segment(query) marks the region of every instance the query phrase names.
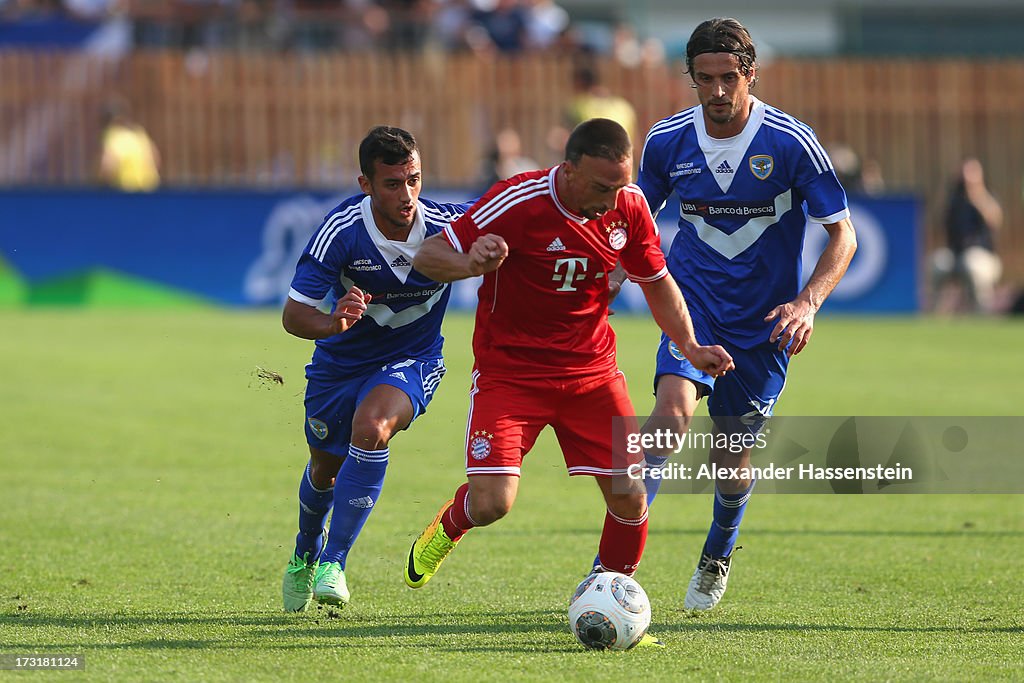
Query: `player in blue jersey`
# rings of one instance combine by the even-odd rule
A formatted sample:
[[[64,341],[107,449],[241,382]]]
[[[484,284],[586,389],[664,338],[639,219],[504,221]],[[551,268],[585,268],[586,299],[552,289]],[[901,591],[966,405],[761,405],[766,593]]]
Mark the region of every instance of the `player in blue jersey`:
[[[656,401],[649,426],[672,424],[680,434],[685,431],[700,399],[705,396],[717,431],[756,433],[771,414],[784,386],[789,362],[810,341],[816,312],[844,274],[857,246],[844,192],[829,159],[810,127],[750,94],[757,78],[756,50],[748,31],[736,19],[713,19],[698,25],[687,43],[687,69],[701,104],[657,122],[648,133],[642,155],[638,182],[652,208],[662,207],[674,194],[680,205],[679,231],[668,253],[668,266],[688,302],[699,344],[721,344],[735,360],[735,371],[716,379],[695,369],[664,335],[659,348],[655,381]],[[684,600],[685,609],[706,610],[717,604],[725,591],[740,521],[755,482],[749,479],[718,479],[711,527]],[[828,243],[806,285],[800,289],[801,255],[807,218],[828,231]],[[748,448],[738,455],[712,448],[708,459],[721,467],[746,467],[752,451]],[[647,452],[649,466],[664,464],[669,451]],[[649,501],[654,498],[660,479],[647,479]]]
[[[384,126],[373,128],[359,145],[360,187],[364,194],[347,199],[330,212],[310,240],[299,261],[283,314],[283,325],[291,335],[316,340],[316,348],[306,369],[305,430],[310,456],[299,486],[299,531],[282,586],[285,611],[304,611],[314,597],[323,604],[346,605],[351,597],[344,572],[349,551],[380,495],[388,462],[390,439],[423,413],[446,370],[442,357],[441,321],[450,295],[449,285],[436,282],[412,269],[413,256],[424,239],[439,232],[468,209],[469,204],[442,204],[421,198],[421,162],[414,136],[398,128]],[[333,506],[333,513],[325,543],[324,524]]]

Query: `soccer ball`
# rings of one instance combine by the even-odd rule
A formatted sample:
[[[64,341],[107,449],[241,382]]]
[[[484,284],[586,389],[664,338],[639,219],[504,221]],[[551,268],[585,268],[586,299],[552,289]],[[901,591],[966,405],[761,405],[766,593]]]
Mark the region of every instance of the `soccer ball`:
[[[651,609],[648,597],[642,587],[633,579],[623,574],[611,572],[593,573],[578,585],[570,602],[568,614],[570,627],[577,640],[587,648],[597,649],[628,650],[639,642],[649,627],[651,620]]]

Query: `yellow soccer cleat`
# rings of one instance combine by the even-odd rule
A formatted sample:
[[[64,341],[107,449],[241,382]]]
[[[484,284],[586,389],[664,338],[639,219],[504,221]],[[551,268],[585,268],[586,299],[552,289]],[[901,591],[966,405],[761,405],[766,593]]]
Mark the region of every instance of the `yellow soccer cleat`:
[[[649,633],[645,633],[643,637],[632,647],[637,648],[648,648],[652,647],[659,648],[664,648],[665,644],[657,637]]]
[[[442,515],[453,505],[453,500],[449,500],[442,507],[434,519],[413,544],[410,551],[404,576],[406,584],[411,588],[418,588],[423,586],[437,571],[443,561],[457,545],[457,541],[452,541],[447,535],[441,523]]]

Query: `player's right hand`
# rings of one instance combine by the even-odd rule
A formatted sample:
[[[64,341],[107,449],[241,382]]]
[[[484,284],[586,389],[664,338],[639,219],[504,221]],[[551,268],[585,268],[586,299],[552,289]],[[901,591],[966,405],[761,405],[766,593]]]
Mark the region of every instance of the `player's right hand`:
[[[361,318],[366,309],[372,297],[369,293],[365,293],[354,285],[338,302],[331,316],[333,321],[335,334],[345,331]]]
[[[494,271],[498,268],[509,254],[508,245],[501,236],[494,234],[486,234],[477,238],[471,246],[468,253],[470,270],[473,275],[479,275]]]
[[[696,346],[688,356],[688,359],[695,368],[716,378],[735,368],[734,360],[722,346],[714,345],[712,346]]]

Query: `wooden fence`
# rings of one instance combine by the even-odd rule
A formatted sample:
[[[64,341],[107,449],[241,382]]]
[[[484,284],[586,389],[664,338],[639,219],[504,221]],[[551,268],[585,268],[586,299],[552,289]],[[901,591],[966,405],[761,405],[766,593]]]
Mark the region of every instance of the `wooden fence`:
[[[354,148],[370,126],[386,122],[410,129],[421,141],[426,187],[477,185],[495,131],[508,126],[520,131],[527,154],[545,165],[559,158],[545,141],[571,96],[569,60],[542,55],[490,60],[433,53],[406,55],[141,52],[117,61],[72,53],[0,52],[0,185],[82,185],[96,182],[102,104],[115,92],[132,102],[136,118],[150,131],[162,153],[166,185],[224,187],[354,187],[358,171]],[[938,234],[951,174],[963,155],[977,155],[985,165],[989,185],[1006,209],[1007,223],[1000,245],[1013,277],[1024,278],[1024,61],[779,60],[763,65],[754,94],[812,125],[825,145],[841,141],[880,166],[887,192],[920,194],[926,200],[925,226],[931,247]],[[657,119],[697,103],[679,64],[631,69],[609,62],[600,64],[604,84],[634,103],[642,133]]]

